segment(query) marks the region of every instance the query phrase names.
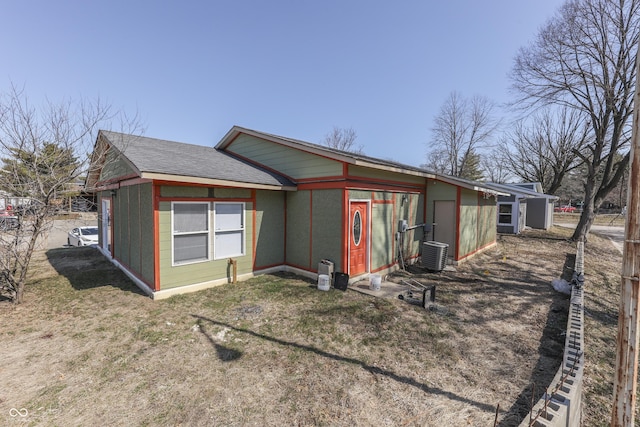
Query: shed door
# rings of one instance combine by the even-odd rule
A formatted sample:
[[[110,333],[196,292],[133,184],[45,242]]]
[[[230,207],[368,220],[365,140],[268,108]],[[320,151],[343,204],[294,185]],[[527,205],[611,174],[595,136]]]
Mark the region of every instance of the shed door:
[[[349,274],[352,276],[367,272],[368,235],[368,204],[365,202],[350,202],[350,216],[349,267]]]
[[[433,236],[435,241],[449,244],[448,252],[449,256],[455,257],[456,241],[456,222],[455,201],[434,201],[434,217]]]

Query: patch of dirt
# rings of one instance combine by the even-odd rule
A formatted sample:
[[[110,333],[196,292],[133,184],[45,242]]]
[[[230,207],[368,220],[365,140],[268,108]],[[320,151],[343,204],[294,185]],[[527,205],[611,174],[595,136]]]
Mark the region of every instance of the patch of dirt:
[[[566,240],[568,231],[556,229],[550,233],[529,232],[522,236],[500,236],[497,246],[444,273],[427,273],[417,267],[391,277],[407,275],[437,286],[436,306],[441,310],[430,311],[398,299],[387,300],[349,291],[318,292],[316,283],[288,274],[262,276],[245,282],[154,302],[143,295],[92,248],[74,250],[78,265],[67,257],[73,252],[52,252],[34,269],[37,273],[21,306],[0,305],[0,341],[0,385],[0,423],[28,422],[32,425],[344,425],[444,425],[485,426],[493,424],[496,408],[500,404],[498,421],[501,426],[516,425],[528,411],[533,382],[536,396],[544,390],[560,365],[569,298],[552,290],[551,281],[563,275],[576,247]]]

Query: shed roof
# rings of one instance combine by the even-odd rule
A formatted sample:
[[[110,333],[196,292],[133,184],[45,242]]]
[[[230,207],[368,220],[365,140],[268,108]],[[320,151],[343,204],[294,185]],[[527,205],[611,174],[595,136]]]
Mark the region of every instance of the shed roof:
[[[490,183],[490,185],[498,189],[502,189],[506,192],[519,198],[545,198],[549,200],[556,200],[560,197],[556,196],[547,194],[530,189],[518,184],[506,184]],[[541,184],[539,188],[541,189]]]
[[[209,184],[276,189],[295,189],[295,184],[288,179],[275,173],[249,163],[212,147],[184,143],[102,130],[100,134],[115,148],[138,174],[142,178]]]

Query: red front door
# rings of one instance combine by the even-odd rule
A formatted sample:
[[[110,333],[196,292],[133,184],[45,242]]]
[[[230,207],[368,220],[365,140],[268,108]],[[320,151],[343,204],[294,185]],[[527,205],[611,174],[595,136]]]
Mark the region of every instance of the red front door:
[[[365,202],[351,202],[350,204],[349,259],[349,274],[353,276],[367,272],[368,236],[368,204]]]

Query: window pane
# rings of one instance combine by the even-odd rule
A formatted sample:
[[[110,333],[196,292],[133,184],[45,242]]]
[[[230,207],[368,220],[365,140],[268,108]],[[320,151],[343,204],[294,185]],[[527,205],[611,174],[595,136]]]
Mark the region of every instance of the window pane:
[[[238,204],[216,203],[215,206],[215,230],[237,230],[243,228],[243,205],[239,203]]]
[[[219,259],[222,258],[234,256],[243,255],[243,231],[231,231],[229,232],[216,232],[215,239],[215,257]]]
[[[499,217],[499,223],[502,224],[511,224],[512,218],[510,214],[500,214]]]
[[[501,204],[499,207],[499,212],[502,213],[506,213],[510,214],[512,211],[512,205],[510,204]]]
[[[355,246],[359,246],[359,245],[361,238],[361,219],[360,212],[356,211],[353,218],[353,238]]]
[[[207,224],[208,210],[208,204],[200,203],[175,203],[173,206],[173,210],[174,232],[180,233],[185,232],[191,232],[204,231],[208,230]]]
[[[208,259],[208,241],[207,234],[198,234],[194,235],[180,235],[174,236],[174,263],[204,260]]]

